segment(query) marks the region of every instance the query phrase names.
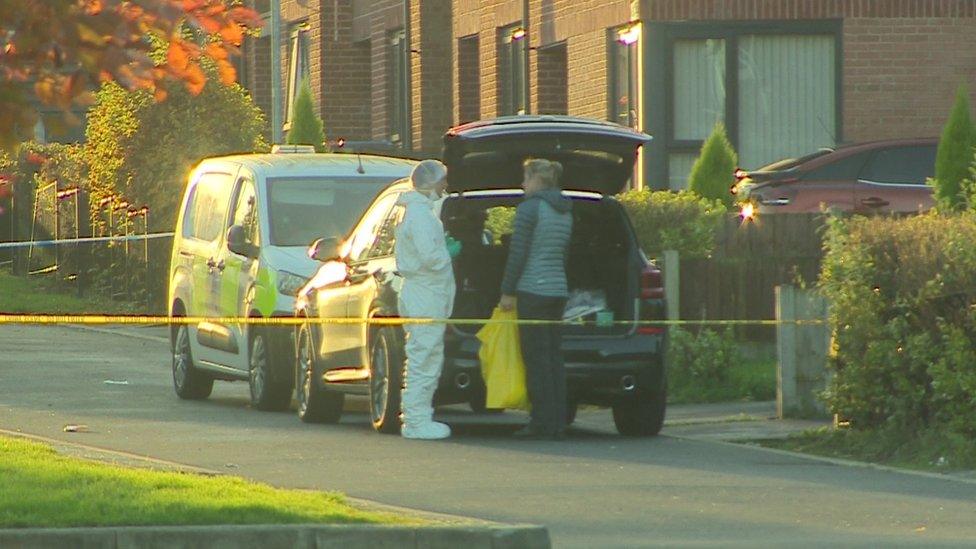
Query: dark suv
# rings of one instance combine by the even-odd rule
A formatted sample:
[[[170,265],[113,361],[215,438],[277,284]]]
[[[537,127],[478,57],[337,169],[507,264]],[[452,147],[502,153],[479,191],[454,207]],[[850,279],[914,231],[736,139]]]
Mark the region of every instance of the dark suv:
[[[567,272],[573,296],[584,296],[578,312],[584,321],[600,317],[601,322],[576,322],[566,327],[563,344],[570,394],[570,423],[580,402],[612,407],[618,432],[628,435],[655,435],[661,429],[665,413],[664,330],[636,320],[660,320],[665,316],[661,272],[644,256],[623,206],[611,196],[626,188],[638,150],[650,137],[615,124],[578,118],[523,116],[474,123],[454,128],[445,137],[444,159],[449,169],[449,195],[440,211],[446,230],[464,246],[454,263],[457,291],[453,319],[488,319],[498,301],[508,242],[502,222],[521,199],[522,162],[528,157],[556,159],[564,164],[563,192],[574,201],[574,227]],[[405,179],[383,190],[342,245],[327,239],[314,244],[309,254],[324,262],[317,275],[300,291],[295,314],[308,319],[296,332],[299,417],[305,421],[335,422],[340,418],[345,394],[369,395],[372,424],[380,432],[397,432],[404,357],[402,328],[364,321],[397,317],[397,295],[402,283],[393,259],[395,228],[404,214],[395,199],[411,188]],[[434,404],[468,403],[477,411],[485,409],[485,389],[480,373],[478,323],[450,325],[445,338],[446,359]],[[364,322],[339,323],[315,320],[335,317]]]
[[[842,146],[835,149],[824,149],[798,159],[787,159],[750,172],[738,170],[736,174],[738,182],[732,189],[740,201],[761,214],[780,213],[817,213],[824,206],[844,211],[864,214],[881,213],[915,213],[929,209],[933,204],[932,189],[925,181],[933,176],[938,139],[933,138],[880,141]]]

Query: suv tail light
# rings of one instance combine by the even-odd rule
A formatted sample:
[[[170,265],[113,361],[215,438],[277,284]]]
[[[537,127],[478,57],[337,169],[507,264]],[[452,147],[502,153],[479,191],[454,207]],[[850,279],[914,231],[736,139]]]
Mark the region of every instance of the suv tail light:
[[[646,266],[641,274],[641,299],[645,300],[652,299],[663,299],[664,295],[664,291],[661,271],[655,267],[651,266]]]
[[[664,295],[663,280],[661,270],[649,264],[642,270],[640,279],[641,315],[641,320],[645,321],[652,320],[662,320],[664,309],[663,303]],[[639,325],[637,331],[640,335],[654,335],[663,334],[665,330],[663,326]]]

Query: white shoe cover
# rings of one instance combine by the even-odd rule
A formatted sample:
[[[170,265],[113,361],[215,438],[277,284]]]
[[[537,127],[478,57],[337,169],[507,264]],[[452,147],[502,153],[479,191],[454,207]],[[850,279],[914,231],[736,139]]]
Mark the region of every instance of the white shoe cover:
[[[449,426],[445,424],[431,421],[418,425],[412,425],[406,424],[401,427],[401,435],[405,438],[409,439],[428,440],[436,440],[448,438],[451,434],[451,430]]]

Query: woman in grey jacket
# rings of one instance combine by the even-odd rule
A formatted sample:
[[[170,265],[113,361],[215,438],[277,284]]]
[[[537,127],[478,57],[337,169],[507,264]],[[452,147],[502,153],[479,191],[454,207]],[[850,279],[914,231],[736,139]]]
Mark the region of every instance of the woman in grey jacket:
[[[516,306],[519,319],[561,321],[568,295],[568,288],[565,268],[573,221],[571,200],[562,196],[559,184],[562,168],[561,164],[543,159],[531,159],[524,162],[524,179],[525,199],[518,207],[501,292],[501,309],[510,310]],[[530,423],[514,435],[524,438],[563,438],[566,426],[567,406],[566,378],[561,347],[561,327],[557,324],[525,325],[519,328],[523,359],[525,363],[527,391],[532,405]]]

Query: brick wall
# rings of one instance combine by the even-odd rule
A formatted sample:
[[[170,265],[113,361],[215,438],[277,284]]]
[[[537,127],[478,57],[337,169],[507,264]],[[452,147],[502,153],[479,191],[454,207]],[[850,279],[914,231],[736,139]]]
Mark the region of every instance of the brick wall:
[[[328,139],[332,140],[341,137],[352,140],[370,139],[371,133],[371,109],[369,103],[364,99],[370,95],[371,83],[371,57],[370,42],[365,40],[357,42],[353,40],[353,0],[339,0],[335,4],[338,8],[337,12],[333,9],[321,9],[318,26],[312,29],[313,56],[316,52],[314,44],[321,46],[318,62],[313,61],[313,71],[317,64],[321,72],[317,75],[313,73],[313,80],[319,79],[321,92],[317,95]],[[310,2],[314,4],[321,6],[322,2]]]
[[[533,64],[534,72],[532,80],[532,103],[536,105],[536,113],[541,114],[568,114],[568,49],[566,43],[561,43],[538,50]]]
[[[705,20],[736,19],[742,20],[781,19],[862,18],[883,18],[898,17],[921,18],[955,18],[976,16],[976,3],[971,0],[654,0],[649,2],[644,0],[645,18],[653,20]]]
[[[972,84],[976,73],[976,17],[955,18],[900,18],[896,19],[856,18],[844,20],[844,82],[843,95],[845,140],[852,141],[917,136],[938,136],[946,120],[958,85],[967,83],[976,101],[976,90]]]
[[[633,4],[644,21],[771,20],[842,19],[844,140],[864,140],[914,134],[937,134],[948,112],[956,86],[976,75],[976,0],[641,0],[635,4],[628,0],[529,0],[529,112],[559,112],[601,118],[607,117],[607,30],[630,21]],[[411,55],[414,148],[439,147],[440,134],[449,124],[499,115],[499,90],[498,29],[522,22],[523,0],[411,0],[412,48],[420,51]],[[389,139],[389,32],[404,27],[403,0],[339,0],[338,20],[333,19],[332,2],[282,0],[282,98],[286,96],[289,39],[287,23],[300,15],[312,20],[313,90],[330,136],[343,135],[351,139]],[[248,85],[258,106],[270,108],[270,79],[267,73],[270,43],[266,38],[252,40],[247,51]]]
[[[390,85],[388,78],[391,70],[389,54],[391,32],[404,27],[403,0],[365,0],[356,2],[359,8],[354,19],[354,32],[356,38],[368,39],[370,43],[370,61],[369,59],[371,88],[368,94],[372,121],[371,138],[377,140],[390,140],[389,104],[392,99],[390,95]]]
[[[465,123],[479,119],[481,110],[481,75],[479,63],[479,48],[480,42],[478,34],[459,39],[455,48],[456,54],[456,107],[454,117],[456,123]]]
[[[420,51],[411,56],[412,69],[413,131],[413,149],[437,154],[441,148],[443,134],[452,125],[453,111],[453,88],[451,75],[453,66],[452,9],[452,0],[412,0],[411,5],[411,48]]]
[[[271,80],[270,75],[266,68],[270,66],[270,37],[263,37],[259,38],[247,37],[246,41],[245,54],[247,66],[246,72],[247,80],[242,84],[248,89],[255,104],[265,113],[268,125],[270,125],[271,97]],[[270,134],[266,134],[265,138],[270,138]]]

